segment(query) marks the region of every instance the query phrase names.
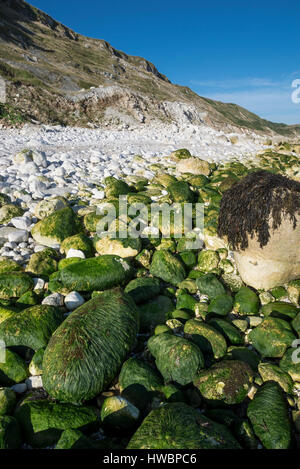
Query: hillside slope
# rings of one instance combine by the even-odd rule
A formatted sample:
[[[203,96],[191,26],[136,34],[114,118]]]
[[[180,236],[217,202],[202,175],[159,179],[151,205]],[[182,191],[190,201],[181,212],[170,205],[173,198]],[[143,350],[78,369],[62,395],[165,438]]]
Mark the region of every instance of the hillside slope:
[[[200,97],[188,88],[172,84],[152,63],[140,57],[130,56],[113,48],[110,44],[103,40],[89,38],[78,34],[22,0],[0,0],[0,74],[6,81],[7,101],[17,115],[42,122],[84,126],[124,122],[130,124],[138,122],[148,123],[156,119],[167,122],[200,124],[204,122],[216,128],[221,128],[227,131],[236,130],[236,126],[246,131],[253,130],[263,133],[277,133],[292,137],[300,133],[300,126],[290,126],[272,123],[263,119],[237,105],[218,102]]]

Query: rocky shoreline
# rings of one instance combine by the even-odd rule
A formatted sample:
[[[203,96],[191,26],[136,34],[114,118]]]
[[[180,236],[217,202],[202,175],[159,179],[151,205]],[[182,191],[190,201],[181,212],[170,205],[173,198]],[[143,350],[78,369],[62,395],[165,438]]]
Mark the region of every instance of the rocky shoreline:
[[[93,130],[26,126],[20,130],[1,130],[0,193],[0,346],[0,448],[187,449],[245,448],[285,449],[299,447],[300,417],[300,365],[295,359],[300,331],[300,280],[296,279],[265,291],[248,287],[239,275],[230,246],[218,236],[218,219],[223,193],[250,173],[265,170],[299,181],[299,146],[286,143],[275,144],[255,135],[229,135],[204,127],[188,126],[184,128]],[[110,203],[118,210],[119,196],[126,196],[129,203],[203,204],[205,217],[201,248],[188,249],[189,236],[177,236],[181,229],[171,218],[169,237],[162,236],[166,227],[161,224],[159,236],[148,235],[140,238],[100,238],[96,227],[103,217],[96,208],[103,202]],[[124,220],[120,217],[111,224],[120,232]]]

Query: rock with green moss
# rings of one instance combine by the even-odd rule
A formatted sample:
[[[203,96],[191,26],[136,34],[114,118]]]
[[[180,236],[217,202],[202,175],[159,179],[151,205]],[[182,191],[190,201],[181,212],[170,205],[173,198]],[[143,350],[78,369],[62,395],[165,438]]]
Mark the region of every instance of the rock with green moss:
[[[112,197],[118,197],[121,195],[127,195],[130,191],[131,193],[131,189],[125,181],[120,180],[113,177],[106,177],[105,180],[106,187],[105,190],[105,194],[107,198]]]
[[[242,344],[244,340],[241,331],[230,322],[226,320],[217,318],[213,318],[208,321],[209,324],[224,335],[224,336],[231,344],[236,345]]]
[[[88,231],[93,233],[97,231],[97,226],[99,222],[103,219],[105,215],[99,214],[94,211],[89,213],[88,213],[84,216],[83,221],[84,226],[86,229]],[[106,224],[105,228],[107,229],[108,227]]]
[[[11,201],[10,197],[6,194],[2,193],[0,193],[0,207],[1,207],[6,204],[9,204]]]
[[[183,290],[187,290],[190,294],[194,295],[197,291],[198,288],[197,287],[196,283],[193,279],[187,278],[178,284],[178,288],[182,289]]]
[[[56,211],[60,210],[66,207],[67,205],[67,201],[62,197],[54,197],[52,198],[46,199],[39,202],[36,206],[34,210],[34,215],[39,219],[43,219],[49,216]]]
[[[287,406],[283,393],[280,387],[276,382],[268,381],[257,391],[253,399],[248,406],[247,413],[256,435],[260,440],[266,449],[289,449],[291,442],[291,424],[289,418]]]
[[[28,371],[28,367],[23,359],[19,355],[12,351],[6,348],[4,353],[5,353],[4,362],[0,361],[0,386],[11,386],[17,383],[23,382],[29,375]]]
[[[234,301],[234,311],[240,314],[244,315],[244,314],[248,315],[252,314],[254,315],[258,313],[259,307],[259,299],[255,292],[248,287],[241,287],[239,291],[236,293]]]
[[[152,337],[148,341],[148,347],[151,353],[155,358],[156,365],[166,382],[174,381],[182,385],[185,385],[191,383],[199,371],[204,365],[204,361],[202,353],[198,346],[191,342],[181,337],[169,334],[160,334]]]
[[[23,215],[23,211],[19,206],[11,204],[4,204],[0,209],[0,224],[8,224],[11,220],[12,218],[21,216]]]
[[[142,277],[130,281],[125,288],[124,291],[132,297],[136,304],[144,303],[159,295],[161,289],[161,285],[159,279],[150,277]]]
[[[0,416],[5,415],[10,415],[13,411],[14,408],[16,404],[16,396],[13,390],[8,387],[2,387],[4,388],[0,388]]]
[[[170,155],[171,159],[173,159],[176,161],[182,160],[183,159],[187,159],[191,157],[192,156],[189,150],[185,149],[180,149],[173,151]]]
[[[293,387],[293,381],[289,374],[276,365],[271,363],[262,363],[258,365],[258,370],[263,382],[272,381],[276,381],[285,393],[291,394]]]
[[[22,266],[15,261],[14,260],[3,257],[0,257],[0,274],[2,273],[11,272],[22,271]]]
[[[70,258],[65,258],[60,260],[58,263],[58,269],[59,271],[72,264],[75,264],[80,262],[84,260],[82,258],[74,257],[68,257]],[[58,273],[57,276],[58,277],[59,277]]]
[[[38,294],[34,291],[30,290],[25,293],[17,300],[16,305],[18,305],[26,307],[33,306],[39,304],[41,295]]]
[[[141,266],[148,269],[150,268],[151,260],[151,255],[152,257],[151,251],[150,251],[147,249],[143,249],[135,258],[135,259],[139,266]]]
[[[196,256],[194,252],[189,250],[190,251],[183,251],[178,254],[179,257],[187,269],[191,269],[192,268],[197,264],[197,260]]]
[[[158,324],[165,322],[168,316],[168,313],[172,311],[174,307],[172,300],[168,297],[164,295],[159,295],[150,301],[145,304],[139,305],[140,332],[152,332]]]
[[[85,435],[79,430],[68,429],[63,431],[58,442],[55,447],[56,450],[62,450],[91,449],[96,449],[97,447],[96,443]]]
[[[80,231],[80,224],[77,216],[70,207],[66,207],[55,212],[38,222],[32,229],[31,233],[34,240],[39,244],[55,248],[61,244],[65,239],[76,234]]]
[[[300,336],[300,313],[297,314],[297,315],[291,322],[293,328],[296,332],[298,335],[299,338]]]
[[[8,318],[12,316],[17,312],[16,308],[4,307],[6,306],[0,306],[0,324]]]
[[[184,327],[184,332],[187,338],[197,345],[204,354],[208,354],[212,355],[215,359],[219,359],[223,357],[226,353],[227,347],[226,341],[223,335],[211,326],[200,320],[196,319],[192,319],[187,321]]]
[[[106,389],[117,376],[122,364],[134,346],[138,329],[138,312],[132,299],[119,288],[105,291],[86,302],[69,315],[52,336],[46,348],[43,360],[43,381],[44,387],[51,397],[67,402],[79,403],[93,398]]]
[[[86,291],[90,292],[95,291],[102,291],[127,282],[132,278],[134,272],[129,262],[117,256],[107,255],[86,259],[85,259],[78,263],[71,264],[59,271],[59,276],[55,279],[58,281],[66,288],[70,291]]]
[[[296,348],[292,347],[287,350],[283,356],[281,360],[279,365],[281,370],[282,370],[289,374],[292,379],[296,382],[300,382],[300,353],[299,348]]]
[[[226,293],[223,285],[217,278],[214,274],[206,274],[196,279],[196,283],[199,290],[201,294],[206,295],[212,300],[218,296]]]
[[[184,266],[177,258],[168,251],[164,250],[160,250],[155,252],[153,256],[150,268],[150,273],[154,276],[160,278],[166,282],[176,285],[183,281],[186,275]]]
[[[0,339],[4,341],[7,347],[18,346],[23,346],[28,347],[34,350],[37,350],[46,346],[51,336],[62,321],[62,314],[57,308],[46,305],[37,305],[26,309],[9,317],[0,324]]]
[[[146,362],[137,358],[133,357],[125,361],[122,367],[119,377],[119,381],[120,389],[122,392],[127,389],[130,388],[134,389],[137,385],[145,389],[144,390],[148,392],[159,391],[163,384],[161,376]]]
[[[53,272],[57,271],[58,266],[56,258],[58,257],[56,251],[50,248],[49,248],[39,251],[31,255],[29,262],[25,270],[36,276],[49,277]]]
[[[43,348],[39,349],[35,352],[29,365],[29,371],[32,376],[37,376],[41,375],[43,370],[42,365],[45,350],[46,349]]]
[[[213,404],[217,404],[224,403],[230,405],[242,403],[250,390],[253,379],[253,372],[249,365],[244,362],[235,360],[226,360],[215,364],[207,370],[200,371],[196,378],[194,380],[194,384],[199,390],[204,398],[209,402]]]
[[[18,298],[20,297],[29,290],[32,290],[34,287],[34,283],[32,278],[28,274],[21,272],[5,272],[0,274],[0,299],[4,300],[8,300],[12,298]]]
[[[210,303],[208,307],[208,313],[213,313],[220,316],[226,316],[232,309],[233,302],[232,297],[226,294],[222,294],[224,295],[219,295],[213,299]]]
[[[294,305],[289,303],[277,301],[276,301],[264,305],[261,309],[261,313],[266,317],[270,316],[275,317],[289,321],[290,319],[294,319],[297,315],[299,311],[299,309]]]
[[[290,324],[281,319],[269,317],[263,320],[263,322],[251,331],[248,336],[250,342],[253,346],[263,357],[276,358],[281,358],[284,354],[287,348],[291,346],[296,337],[293,333]]]
[[[241,288],[243,286],[243,282],[241,278],[238,274],[234,272],[230,273],[229,272],[225,272],[222,276],[222,279],[225,285],[233,292],[238,292]]]
[[[152,411],[144,420],[141,425],[131,439],[127,447],[129,449],[213,449],[236,449],[240,448],[238,443],[227,428],[223,425],[214,422],[185,403],[177,402],[170,403]]]
[[[101,255],[115,255],[124,258],[133,257],[137,256],[140,251],[142,246],[140,238],[134,238],[128,237],[123,239],[121,238],[112,238],[109,236],[104,236],[96,239],[95,244],[95,248],[97,252]]]
[[[8,416],[0,416],[0,450],[4,450],[19,449],[22,441],[21,437],[20,430],[18,423],[14,417]]]
[[[110,430],[117,434],[126,432],[134,427],[135,427],[140,417],[140,413],[139,409],[123,397],[119,396],[112,396],[104,400],[101,410],[101,419],[103,427]]]
[[[258,355],[252,350],[246,347],[233,345],[235,346],[230,346],[227,351],[226,358],[226,359],[230,359],[242,361],[246,363],[251,367],[253,371],[257,372],[258,366],[260,362],[260,359]]]
[[[65,238],[60,247],[60,252],[67,255],[69,250],[72,249],[78,250],[82,251],[85,255],[87,257],[92,257],[94,252],[92,240],[82,233],[80,233],[75,235]]]
[[[19,423],[26,442],[36,448],[43,448],[57,443],[63,431],[67,429],[78,429],[82,431],[96,430],[99,422],[99,418],[95,409],[87,406],[78,406],[71,404],[56,403],[46,400],[30,400],[30,398],[26,398],[17,409],[15,415]]]
[[[194,297],[187,293],[181,293],[181,294],[177,296],[176,308],[179,309],[185,309],[189,310],[193,312],[195,311],[195,307],[197,303],[197,301]]]
[[[203,272],[207,273],[212,271],[218,267],[219,261],[220,260],[217,251],[209,250],[204,250],[199,253],[198,260],[198,269]]]
[[[175,181],[177,182],[173,182],[167,186],[167,191],[168,191],[173,202],[177,203],[188,202],[193,202],[195,198],[194,192],[191,190],[190,186],[187,182],[183,181]]]

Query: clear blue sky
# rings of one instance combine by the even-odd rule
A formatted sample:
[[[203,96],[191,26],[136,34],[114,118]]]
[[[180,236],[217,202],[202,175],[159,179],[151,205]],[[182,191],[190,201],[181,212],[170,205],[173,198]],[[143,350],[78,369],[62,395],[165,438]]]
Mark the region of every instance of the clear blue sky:
[[[200,95],[228,102],[234,102],[243,106],[265,118],[279,122],[300,123],[300,105],[292,102],[292,81],[300,78],[300,0],[184,0],[110,0],[106,1],[88,0],[33,0],[29,2],[81,34],[107,40],[116,48],[124,51],[129,54],[145,57],[156,65],[160,72],[166,74],[173,83],[189,86]]]

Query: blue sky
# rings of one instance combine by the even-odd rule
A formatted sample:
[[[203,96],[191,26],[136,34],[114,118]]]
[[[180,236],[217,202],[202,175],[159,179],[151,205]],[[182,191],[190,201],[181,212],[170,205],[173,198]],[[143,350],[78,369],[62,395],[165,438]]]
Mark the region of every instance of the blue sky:
[[[107,40],[116,48],[124,51],[129,54],[142,56],[149,60],[174,83],[188,86],[200,95],[227,102],[235,102],[269,120],[288,123],[300,123],[300,104],[293,103],[291,98],[293,80],[300,79],[300,0],[209,0],[129,0],[112,0],[108,1],[86,0],[33,0],[28,2],[41,9],[81,34]]]

